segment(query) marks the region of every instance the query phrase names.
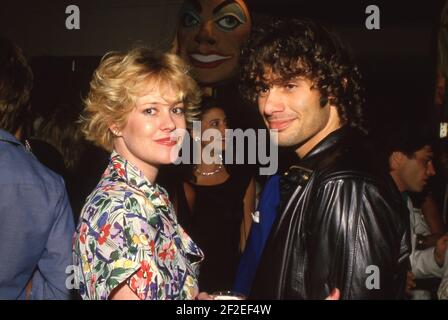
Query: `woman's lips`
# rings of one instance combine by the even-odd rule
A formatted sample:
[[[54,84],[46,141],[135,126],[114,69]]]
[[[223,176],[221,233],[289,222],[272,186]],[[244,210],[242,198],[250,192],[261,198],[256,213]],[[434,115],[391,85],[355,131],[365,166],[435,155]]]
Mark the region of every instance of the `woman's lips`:
[[[193,66],[201,68],[214,68],[220,65],[226,61],[232,58],[232,56],[226,56],[215,53],[204,54],[198,53],[191,53],[193,54],[189,54],[189,57]]]
[[[268,121],[270,130],[271,129],[275,129],[279,131],[280,131],[287,129],[294,119],[286,119],[284,120],[270,120]]]
[[[169,137],[168,138],[164,138],[155,140],[155,142],[164,146],[171,147],[176,145],[177,143],[177,139],[174,140]]]

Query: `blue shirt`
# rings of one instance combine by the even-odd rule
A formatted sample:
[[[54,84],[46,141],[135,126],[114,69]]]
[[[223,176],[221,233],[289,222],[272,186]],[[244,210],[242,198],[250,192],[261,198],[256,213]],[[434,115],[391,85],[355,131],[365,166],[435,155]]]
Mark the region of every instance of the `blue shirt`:
[[[254,221],[253,221],[245,250],[240,260],[233,289],[234,291],[239,292],[247,296],[250,292],[253,280],[255,276],[261,255],[272,226],[277,215],[277,212],[280,201],[280,187],[279,185],[280,175],[275,175],[270,177],[263,190],[257,210],[254,214]]]
[[[68,266],[72,265],[71,254],[71,240],[74,233],[74,222],[63,179],[40,163],[15,137],[5,131],[0,130],[0,277],[0,299],[25,299],[25,286],[32,278],[32,288],[29,299],[69,299],[70,291],[66,284]]]

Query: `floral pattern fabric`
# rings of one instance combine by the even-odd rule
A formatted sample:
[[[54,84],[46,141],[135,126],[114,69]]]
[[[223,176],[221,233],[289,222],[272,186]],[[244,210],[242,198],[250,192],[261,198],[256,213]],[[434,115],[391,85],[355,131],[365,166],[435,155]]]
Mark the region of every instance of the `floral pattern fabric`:
[[[177,222],[173,207],[165,190],[156,184],[151,184],[144,176],[142,172],[113,151],[110,163],[96,188],[87,199],[82,211],[79,224],[74,236],[73,255],[75,270],[75,282],[83,299],[108,299],[112,290],[125,281],[130,288],[141,299],[193,299],[197,294],[199,265],[203,258],[202,252]]]

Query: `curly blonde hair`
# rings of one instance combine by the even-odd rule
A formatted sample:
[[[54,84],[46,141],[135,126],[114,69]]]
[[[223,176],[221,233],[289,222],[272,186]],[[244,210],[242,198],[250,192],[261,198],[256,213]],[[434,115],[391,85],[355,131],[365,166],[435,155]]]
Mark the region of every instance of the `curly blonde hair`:
[[[103,57],[99,66],[94,73],[90,85],[90,92],[84,101],[85,109],[80,121],[82,130],[88,140],[93,142],[109,151],[113,150],[113,135],[109,128],[113,124],[120,128],[125,126],[129,114],[135,107],[136,100],[148,84],[154,85],[155,88],[172,90],[178,93],[179,101],[182,101],[185,107],[187,124],[189,125],[197,118],[200,101],[200,91],[195,81],[189,76],[187,65],[175,54],[154,51],[147,48],[139,47],[125,53],[110,52]]]

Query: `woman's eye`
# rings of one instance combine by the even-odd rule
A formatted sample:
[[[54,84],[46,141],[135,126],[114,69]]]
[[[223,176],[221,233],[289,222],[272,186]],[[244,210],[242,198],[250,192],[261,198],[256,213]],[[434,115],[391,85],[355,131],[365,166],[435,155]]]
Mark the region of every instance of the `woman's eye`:
[[[154,108],[148,108],[144,110],[144,113],[148,115],[155,115],[156,113],[156,109]]]
[[[289,90],[291,90],[297,87],[297,85],[292,83],[289,83],[285,85],[285,88]]]
[[[231,15],[227,15],[217,20],[216,22],[218,26],[227,31],[233,30],[234,29],[240,25],[242,24],[237,18]]]
[[[179,115],[183,115],[185,113],[185,109],[182,107],[176,107],[172,109],[172,112],[175,114]]]
[[[196,16],[191,13],[188,13],[188,12],[184,14],[181,21],[182,21],[182,26],[188,28],[195,26],[199,24],[199,20]]]

